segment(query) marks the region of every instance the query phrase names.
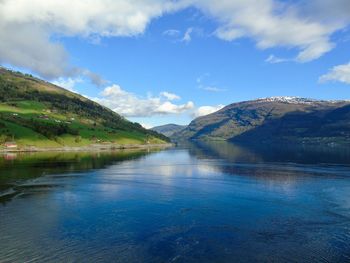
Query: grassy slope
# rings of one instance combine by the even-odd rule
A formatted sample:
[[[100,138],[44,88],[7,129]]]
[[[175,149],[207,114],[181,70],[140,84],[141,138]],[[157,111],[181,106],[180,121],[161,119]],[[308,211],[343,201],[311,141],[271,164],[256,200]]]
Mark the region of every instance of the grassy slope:
[[[4,69],[0,69],[0,144],[9,141],[15,140],[19,146],[54,147],[69,146],[85,146],[97,143],[133,144],[156,143],[164,143],[167,138],[154,132],[145,130],[138,124],[131,123],[115,113],[83,97],[46,82],[37,79],[30,76],[12,72]]]

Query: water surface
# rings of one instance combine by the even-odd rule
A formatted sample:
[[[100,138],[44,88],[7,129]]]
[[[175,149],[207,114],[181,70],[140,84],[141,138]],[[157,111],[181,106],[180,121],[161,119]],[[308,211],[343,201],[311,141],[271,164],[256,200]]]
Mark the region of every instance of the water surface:
[[[275,147],[247,148],[225,143],[196,143],[158,152],[72,153],[5,155],[0,158],[0,262],[65,262],[69,261],[98,262],[350,262],[350,152],[345,148]]]

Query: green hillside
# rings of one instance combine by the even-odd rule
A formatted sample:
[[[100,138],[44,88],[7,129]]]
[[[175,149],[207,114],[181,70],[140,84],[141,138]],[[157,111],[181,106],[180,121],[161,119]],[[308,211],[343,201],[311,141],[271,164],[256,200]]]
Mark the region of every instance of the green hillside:
[[[64,89],[52,84],[22,73],[0,68],[0,145],[10,141],[15,141],[19,147],[27,147],[31,146],[38,147],[86,146],[94,144],[106,144],[114,143],[119,145],[132,144],[155,144],[168,142],[168,138],[154,131],[150,131],[145,129],[139,124],[128,121],[113,111],[94,102],[84,97]]]

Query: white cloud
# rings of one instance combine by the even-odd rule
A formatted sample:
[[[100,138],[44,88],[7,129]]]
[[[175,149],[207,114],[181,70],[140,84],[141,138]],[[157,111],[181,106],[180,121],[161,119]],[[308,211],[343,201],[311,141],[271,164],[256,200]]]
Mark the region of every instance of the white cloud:
[[[46,78],[69,77],[78,74],[80,70],[70,66],[69,57],[65,49],[58,41],[54,41],[52,37],[58,38],[62,36],[79,36],[87,39],[91,38],[98,39],[102,37],[125,36],[134,36],[143,33],[151,20],[167,12],[175,11],[182,5],[176,1],[150,0],[136,0],[132,1],[126,0],[59,0],[30,0],[0,0],[0,63],[7,63],[19,67],[24,67],[33,71]]]
[[[96,86],[100,87],[109,82],[105,80],[101,77],[101,76],[95,73],[90,71],[91,70],[80,70],[80,71],[76,73],[78,73],[88,78],[92,84],[96,85]]]
[[[193,117],[197,118],[198,117],[207,115],[215,112],[223,108],[225,106],[220,104],[221,105],[213,106],[202,106],[196,109],[193,114]]]
[[[48,26],[56,32],[65,35],[71,35],[90,36],[95,34],[102,36],[131,36],[143,33],[151,19],[161,16],[163,13],[173,11],[180,7],[180,4],[174,1],[150,0],[136,0],[132,1],[124,0],[77,0],[73,1],[67,0],[62,0],[58,1],[54,0],[33,0],[29,1],[25,0],[1,0],[1,16],[4,23],[9,23],[26,24],[35,23]]]
[[[87,79],[93,84],[100,87],[105,84],[108,83],[98,75],[88,70],[77,70],[77,77],[60,77],[51,82],[56,85],[64,88],[71,91],[76,92],[75,89],[75,85],[83,82]]]
[[[0,0],[0,63],[28,69],[46,78],[73,77],[81,74],[82,69],[78,69],[71,65],[69,55],[58,39],[62,37],[81,37],[92,42],[99,42],[102,37],[128,37],[142,34],[152,20],[172,12],[189,7],[194,7],[216,20],[218,24],[215,34],[218,38],[229,41],[244,37],[255,39],[258,48],[265,49],[275,47],[297,48],[299,52],[295,60],[301,62],[306,62],[317,58],[334,48],[335,44],[330,40],[331,35],[335,32],[346,27],[350,20],[350,0],[301,0],[297,2],[277,0],[180,0],[176,1],[168,0],[61,0]],[[196,29],[189,27],[184,34],[183,41],[190,42]],[[175,29],[166,34],[177,34]]]
[[[57,77],[70,75],[69,70],[68,55],[63,46],[59,43],[50,41],[50,36],[44,29],[36,25],[28,25],[26,24],[20,25],[13,23],[8,23],[4,22],[2,11],[1,2],[0,3],[0,63],[7,63],[22,68],[26,68],[38,73],[42,76],[49,78],[53,78]]]
[[[164,30],[163,35],[173,37],[177,37],[179,36],[181,32],[178,30],[174,29],[170,29],[165,31]]]
[[[223,40],[232,41],[243,37],[247,37],[255,39],[259,48],[264,49],[280,46],[299,48],[300,52],[295,59],[300,62],[307,62],[316,59],[332,49],[335,45],[330,40],[330,35],[345,26],[344,18],[341,22],[336,16],[333,17],[327,16],[326,19],[314,16],[313,11],[317,8],[322,9],[321,5],[317,5],[317,2],[321,2],[330,1],[312,0],[316,4],[307,12],[302,12],[304,7],[302,3],[300,5],[271,0],[247,0],[243,1],[239,0],[232,1],[222,0],[213,1],[209,0],[193,0],[192,2],[205,13],[215,18],[221,24],[216,31],[216,36]],[[344,0],[333,0],[329,8],[333,5],[338,5],[344,8],[348,6],[348,1]]]
[[[192,40],[191,33],[192,35],[193,29],[191,26],[190,28],[188,28],[185,32],[183,37],[181,41],[184,42],[188,43],[189,42]]]
[[[170,113],[174,114],[181,113],[183,112],[194,108],[194,103],[190,101],[185,104],[180,105],[176,105],[168,101],[161,103],[160,104],[160,105],[156,107],[155,111],[154,111],[155,113],[166,114],[170,114]]]
[[[200,36],[204,36],[203,30],[200,28],[196,28],[190,27],[183,31],[172,29],[167,30],[163,32],[163,35],[173,38],[177,43],[182,42],[188,43],[192,41],[192,39],[193,35]]]
[[[149,129],[153,128],[153,125],[146,123],[140,123],[141,126],[147,129]]]
[[[171,101],[173,100],[177,100],[181,99],[181,97],[173,93],[168,92],[164,91],[165,92],[161,92],[160,95]]]
[[[158,115],[177,114],[183,113],[193,109],[195,104],[191,101],[184,104],[174,104],[168,99],[162,95],[155,97],[150,96],[146,98],[141,98],[134,94],[124,90],[118,85],[113,85],[108,87],[103,90],[98,98],[92,98],[97,102],[112,109],[116,112],[126,117],[142,117]],[[174,94],[168,93],[174,95]]]
[[[206,91],[213,92],[221,92],[226,91],[226,89],[222,89],[214,86],[200,86],[199,88]]]
[[[336,81],[348,84],[350,84],[350,62],[349,64],[345,64],[336,66],[331,69],[330,70],[328,73],[320,77],[319,80],[322,83],[330,81]]]
[[[291,61],[290,59],[282,58],[274,56],[276,55],[271,54],[265,61],[265,62],[273,64],[281,63],[284,62]]]
[[[52,82],[54,84],[60,87],[62,87],[66,89],[74,92],[75,91],[74,89],[76,84],[79,83],[83,82],[84,81],[80,78],[62,78],[62,77],[58,79],[57,80]]]

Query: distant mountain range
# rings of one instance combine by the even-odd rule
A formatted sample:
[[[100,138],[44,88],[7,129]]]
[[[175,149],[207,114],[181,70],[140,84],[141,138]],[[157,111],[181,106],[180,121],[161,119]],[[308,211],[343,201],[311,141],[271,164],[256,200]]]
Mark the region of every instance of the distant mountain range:
[[[173,140],[225,140],[248,143],[292,142],[307,143],[350,143],[350,101],[331,101],[317,100],[294,97],[272,97],[236,103],[231,104],[216,112],[193,120],[185,129],[175,133],[171,136]]]
[[[53,148],[68,147],[78,147],[99,144],[115,144],[122,145],[129,144],[157,144],[167,142],[168,138],[154,131],[144,129],[140,124],[131,122],[109,109],[80,95],[29,75],[5,69],[0,67],[0,149],[4,147],[37,147],[44,148],[49,147]]]
[[[187,127],[186,125],[169,124],[165,124],[167,125],[157,126],[150,129],[154,131],[155,131],[164,135],[168,137],[174,136],[173,135],[174,133],[179,132]]]

